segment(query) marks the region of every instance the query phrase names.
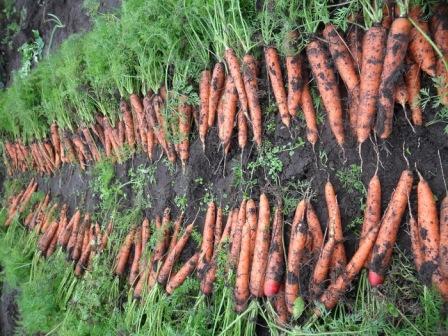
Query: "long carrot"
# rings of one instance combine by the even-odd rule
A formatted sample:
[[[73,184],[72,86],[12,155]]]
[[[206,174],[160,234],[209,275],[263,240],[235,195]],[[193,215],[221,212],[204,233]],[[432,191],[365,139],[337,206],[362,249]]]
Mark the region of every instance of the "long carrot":
[[[250,262],[252,263],[254,253],[257,231],[258,223],[257,210],[255,201],[253,199],[249,199],[246,204],[246,219],[249,223],[250,235],[249,233],[250,239]]]
[[[323,246],[324,240],[322,231],[320,223],[314,208],[308,199],[306,207],[306,217],[308,224],[309,231],[311,235],[312,241],[312,252],[316,255],[320,252]]]
[[[306,123],[306,133],[307,139],[313,146],[317,143],[318,137],[318,132],[316,115],[313,103],[312,97],[309,86],[305,83],[302,93],[301,98],[301,104],[305,119]]]
[[[448,63],[448,31],[447,27],[448,25],[448,20],[446,17],[446,11],[440,10],[440,13],[435,12],[435,13],[431,19],[431,31],[432,31],[434,40],[437,46],[441,50],[443,58],[442,56],[437,59],[436,72],[436,76],[441,79],[439,85],[437,85],[437,89],[440,100],[443,105],[448,106],[448,70],[446,66]]]
[[[346,37],[347,43],[349,50],[355,64],[358,73],[361,73],[362,57],[362,49],[363,31],[358,25],[354,24],[350,26],[350,27]]]
[[[337,143],[341,146],[343,145],[345,140],[343,124],[343,114],[339,90],[334,72],[329,62],[329,57],[328,52],[322,42],[318,40],[312,40],[306,47],[307,56],[324,106],[326,110],[331,130],[336,139]]]
[[[386,46],[386,50],[381,77],[381,83],[379,87],[378,111],[375,129],[382,139],[388,138],[392,131],[394,93],[396,84],[402,67],[409,41],[410,36],[411,24],[409,20],[405,17],[400,17],[393,20],[388,36]]]
[[[250,290],[251,294],[257,297],[263,297],[264,291],[265,274],[268,260],[270,237],[270,211],[269,202],[267,197],[264,193],[260,195],[258,220],[252,264],[250,276]]]
[[[418,217],[417,218],[420,231],[420,241],[424,257],[424,261],[427,266],[432,266],[431,269],[435,269],[438,265],[439,247],[440,241],[439,222],[436,204],[434,198],[434,196],[429,185],[419,172],[419,182],[417,188]]]
[[[131,228],[131,229],[125,238],[125,239],[119,251],[117,258],[115,270],[115,274],[120,276],[124,273],[126,265],[128,261],[132,245],[134,238],[135,232],[135,228]]]
[[[129,277],[129,284],[131,285],[135,285],[139,275],[139,271],[140,261],[142,253],[142,226],[138,226],[135,232],[133,245],[134,247],[134,252]]]
[[[243,78],[245,89],[248,101],[248,105],[250,114],[250,119],[252,127],[254,139],[255,143],[260,147],[262,140],[262,113],[258,95],[257,67],[256,59],[250,54],[246,54],[243,58],[243,64],[242,68]]]
[[[285,297],[288,310],[291,314],[293,312],[294,302],[300,294],[300,270],[303,253],[308,233],[308,225],[305,219],[306,201],[304,199],[298,203],[295,213],[292,225],[288,252],[287,267],[286,272]]]
[[[446,278],[448,278],[448,198],[446,195],[441,202],[440,211],[440,236],[439,259],[439,266],[441,274]]]
[[[414,263],[416,267],[417,273],[419,273],[422,265],[424,261],[424,257],[422,251],[418,224],[414,217],[413,218],[412,213],[409,221],[411,244],[412,251],[414,258]]]
[[[221,95],[224,90],[225,78],[225,68],[223,62],[219,62],[215,64],[212,74],[210,89],[209,99],[208,118],[208,126],[209,128],[214,126],[217,110]]]
[[[85,127],[83,129],[82,127],[82,132],[86,141],[88,147],[92,155],[93,160],[98,162],[101,158],[101,157],[95,142],[90,132],[89,128]]]
[[[393,193],[387,209],[382,218],[381,223],[381,227],[374,246],[369,266],[369,281],[372,286],[376,286],[383,283],[386,270],[389,265],[401,220],[406,208],[413,181],[412,171],[405,170],[401,175],[396,188]]]
[[[237,93],[235,82],[232,76],[228,76],[226,80],[225,90],[223,104],[221,113],[218,112],[218,118],[219,132],[221,143],[226,147],[230,142],[234,125],[234,122],[237,109],[238,97],[238,91]]]
[[[221,207],[218,207],[216,213],[215,225],[214,230],[214,239],[213,237],[214,242],[213,247],[213,251],[217,250],[221,240],[221,237],[223,229],[223,211]]]
[[[200,251],[200,256],[198,264],[198,275],[201,279],[203,277],[206,264],[210,262],[213,254],[214,238],[214,233],[216,221],[216,205],[212,200],[208,205],[208,206],[204,223],[201,248]]]
[[[121,100],[120,103],[120,109],[122,113],[125,129],[126,143],[133,149],[135,146],[135,136],[134,125],[131,111],[129,106],[125,100]]]
[[[183,95],[180,99],[180,104],[178,109],[179,111],[179,133],[181,138],[181,142],[179,144],[179,155],[184,168],[189,158],[189,144],[190,146],[189,138],[191,127],[192,110],[192,106],[187,103],[187,97]]]
[[[210,93],[211,83],[211,72],[208,70],[202,70],[199,86],[200,105],[199,118],[199,137],[202,143],[203,148],[205,151],[205,140],[209,126],[208,122],[209,114]]]
[[[248,132],[247,119],[246,117],[242,112],[241,110],[237,115],[238,138],[238,143],[241,150],[244,150],[247,144],[248,136]]]
[[[237,221],[235,227],[231,236],[232,240],[232,244],[230,254],[230,263],[232,267],[236,266],[238,262],[241,248],[242,238],[242,232],[244,225],[246,221],[246,205],[247,201],[243,200],[241,203],[238,214]]]
[[[239,62],[234,50],[231,48],[226,48],[224,57],[228,65],[230,74],[235,82],[235,86],[237,91],[240,104],[243,113],[247,116],[248,108],[248,101],[245,89],[242,75]]]
[[[274,47],[264,47],[264,53],[266,62],[268,69],[269,76],[272,88],[277,104],[282,122],[285,126],[289,128],[290,124],[290,116],[288,110],[287,101],[287,97],[284,85],[283,80],[280,63],[280,58],[277,51]]]
[[[129,98],[130,100],[131,105],[136,115],[139,129],[140,133],[140,143],[144,148],[146,144],[146,143],[144,119],[144,115],[143,106],[141,98],[137,95],[135,94],[131,94]]]
[[[283,284],[283,279],[285,271],[285,264],[283,246],[283,222],[282,205],[280,201],[279,201],[274,212],[273,226],[268,258],[264,282],[264,295],[270,297],[278,294]]]
[[[199,257],[199,252],[196,252],[179,270],[175,275],[171,277],[166,287],[166,291],[168,294],[172,294],[176,288],[178,288],[185,280],[189,275],[193,273],[193,272],[196,267]]]
[[[296,50],[295,46],[299,37],[298,31],[294,30],[287,33],[286,36],[286,44],[290,50],[288,50],[286,57],[286,67],[288,82],[288,86],[287,101],[288,111],[291,117],[295,116],[300,103],[304,83],[303,79],[302,68],[302,59],[300,53]]]

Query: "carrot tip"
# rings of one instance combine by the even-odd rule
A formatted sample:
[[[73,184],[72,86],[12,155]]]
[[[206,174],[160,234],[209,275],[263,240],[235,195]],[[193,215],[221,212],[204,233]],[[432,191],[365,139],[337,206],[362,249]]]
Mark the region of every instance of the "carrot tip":
[[[372,287],[376,287],[384,283],[384,276],[381,275],[373,271],[369,271],[368,278],[369,282]]]

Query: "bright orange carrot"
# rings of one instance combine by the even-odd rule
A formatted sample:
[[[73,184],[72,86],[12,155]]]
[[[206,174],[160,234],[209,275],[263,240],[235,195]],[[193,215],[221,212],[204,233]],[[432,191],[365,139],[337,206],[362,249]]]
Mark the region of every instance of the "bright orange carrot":
[[[209,112],[211,80],[211,71],[207,70],[202,71],[199,86],[200,105],[199,120],[199,137],[202,143],[203,148],[205,151],[205,140],[209,126],[208,121],[209,116]]]
[[[210,262],[213,254],[214,238],[214,234],[216,219],[216,205],[212,200],[208,205],[208,206],[204,223],[203,229],[202,242],[200,252],[200,256],[198,264],[198,273],[199,279],[203,277],[206,264]]]
[[[256,237],[257,233],[258,220],[257,215],[257,210],[255,202],[253,199],[249,199],[246,204],[246,219],[249,223],[250,235],[249,233],[250,239],[250,262],[252,263],[254,253]]]
[[[440,236],[439,259],[439,265],[440,271],[443,277],[448,278],[448,198],[446,195],[441,202],[440,211]]]
[[[262,137],[262,113],[258,95],[257,68],[257,64],[255,59],[251,54],[246,54],[243,59],[243,64],[242,68],[244,85],[248,101],[248,105],[250,114],[250,119],[252,127],[254,138],[255,143],[259,146],[261,145]]]
[[[418,65],[412,62],[409,66],[408,70],[405,75],[405,79],[408,97],[409,104],[411,108],[412,114],[412,121],[414,125],[419,126],[423,125],[423,117],[419,99],[420,97],[420,70]]]
[[[197,252],[183,265],[175,275],[171,277],[166,287],[166,291],[168,294],[172,294],[176,288],[178,288],[185,280],[194,270],[196,267],[199,257],[199,252]]]
[[[242,75],[239,62],[234,50],[231,48],[227,48],[225,51],[225,59],[227,63],[230,74],[235,82],[235,86],[237,91],[240,104],[243,114],[247,115],[248,109],[248,101],[245,89]]]
[[[135,233],[133,246],[134,244],[134,253],[130,271],[129,278],[129,284],[133,286],[134,285],[135,285],[139,275],[139,269],[140,261],[142,253],[142,229],[139,225],[136,230]]]
[[[224,97],[222,108],[222,113],[218,113],[218,125],[220,125],[219,133],[221,142],[226,147],[230,142],[234,125],[234,121],[236,112],[237,111],[238,95],[233,77],[228,76],[226,81]]]
[[[418,274],[420,271],[421,265],[423,264],[424,260],[424,256],[423,256],[421,244],[418,224],[414,217],[413,218],[412,213],[409,221],[411,244],[412,251],[414,258],[414,263]]]
[[[336,139],[337,143],[341,146],[343,145],[345,140],[343,124],[343,114],[340,95],[335,74],[330,64],[328,52],[322,42],[318,40],[312,40],[306,47],[307,56],[324,106],[326,110],[331,130]]]
[[[179,111],[179,133],[181,138],[181,142],[179,144],[179,155],[184,168],[189,158],[189,138],[191,127],[192,110],[192,106],[187,103],[187,96],[182,96],[180,100],[180,104],[178,109]]]
[[[324,242],[323,235],[320,223],[316,213],[310,201],[308,199],[306,209],[306,217],[308,224],[309,231],[311,235],[312,241],[312,250],[316,256],[321,250]]]
[[[301,101],[301,97],[304,83],[303,84],[302,71],[302,59],[297,49],[296,45],[299,38],[298,30],[294,30],[286,33],[286,45],[288,49],[286,57],[286,66],[288,81],[288,86],[287,101],[288,111],[291,117],[296,116],[297,110]]]
[[[116,261],[115,274],[119,275],[119,276],[123,274],[125,270],[126,265],[128,261],[132,245],[134,238],[135,232],[135,228],[131,228],[131,229],[127,235],[121,247]]]
[[[45,254],[45,253],[49,246],[51,241],[56,233],[58,229],[59,225],[59,221],[54,220],[49,226],[47,230],[45,232],[40,238],[38,242],[38,247],[41,252]]]
[[[241,248],[242,238],[242,232],[244,225],[246,221],[246,205],[247,201],[243,200],[241,203],[238,214],[237,220],[234,231],[232,235],[232,244],[230,254],[230,263],[234,268],[238,263]]]
[[[316,115],[311,94],[308,84],[304,84],[301,100],[301,104],[305,119],[307,127],[306,131],[307,139],[314,147],[318,139],[318,132]]]

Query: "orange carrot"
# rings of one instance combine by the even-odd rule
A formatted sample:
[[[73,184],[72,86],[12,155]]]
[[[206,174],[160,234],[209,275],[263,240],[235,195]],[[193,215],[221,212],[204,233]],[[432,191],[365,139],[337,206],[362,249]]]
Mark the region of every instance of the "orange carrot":
[[[341,147],[344,143],[345,139],[343,125],[343,114],[339,90],[334,72],[329,62],[329,55],[323,43],[318,40],[313,40],[307,44],[306,48],[308,60],[320,94],[322,101],[327,113],[331,130],[336,139],[337,142]]]
[[[262,137],[262,113],[258,95],[257,70],[257,66],[255,58],[251,54],[246,54],[243,59],[243,66],[242,68],[244,85],[247,96],[250,115],[250,119],[252,127],[254,138],[255,143],[259,146],[261,145]]]
[[[306,217],[308,224],[309,231],[311,235],[312,241],[312,249],[316,255],[321,251],[324,242],[323,235],[320,223],[316,213],[310,201],[307,201],[306,210]]]
[[[55,220],[49,225],[49,226],[47,230],[45,232],[40,238],[38,242],[38,247],[41,252],[45,254],[46,250],[47,250],[50,243],[57,231],[59,226],[59,222]]]
[[[234,231],[232,235],[232,244],[230,254],[230,263],[232,267],[237,265],[239,258],[241,248],[242,238],[242,232],[244,225],[246,221],[246,205],[247,201],[243,200],[241,203],[238,214],[237,220]]]
[[[305,219],[306,203],[304,199],[298,203],[295,213],[291,229],[287,263],[286,274],[285,294],[286,304],[289,312],[292,313],[295,301],[300,294],[300,283],[299,285],[301,263],[308,232],[308,226]]]
[[[448,278],[448,198],[446,195],[442,201],[440,208],[440,236],[439,259],[439,265],[440,271],[443,277]]]
[[[286,57],[286,68],[288,80],[288,86],[287,101],[288,111],[291,117],[295,117],[300,103],[303,88],[302,67],[302,61],[299,51],[298,53],[295,46],[299,38],[299,33],[295,30],[286,33],[286,45],[289,50],[288,51]]]
[[[226,147],[230,142],[234,125],[234,121],[236,112],[237,111],[238,95],[233,77],[228,76],[226,80],[225,88],[225,92],[223,95],[223,99],[222,111],[218,111],[218,119],[219,135],[221,142]]]
[[[424,261],[424,257],[422,251],[421,243],[420,239],[419,230],[418,224],[414,217],[413,218],[412,213],[409,221],[411,244],[412,251],[414,258],[414,263],[416,267],[417,273],[419,273],[422,265]]]
[[[145,133],[146,134],[144,119],[144,115],[143,106],[141,98],[137,95],[135,94],[131,94],[129,98],[130,98],[130,102],[133,110],[134,110],[138,124],[138,126],[140,133],[140,137],[139,141],[142,146],[145,147],[146,143]]]
[[[138,280],[139,274],[139,269],[140,261],[142,253],[142,229],[139,225],[136,230],[135,233],[133,246],[134,244],[134,253],[130,271],[129,278],[129,284],[131,285],[135,285],[137,278]]]
[[[183,166],[185,167],[186,163],[189,158],[189,137],[191,128],[192,106],[187,103],[187,97],[183,95],[180,99],[180,104],[178,109],[179,111],[179,133],[181,142],[179,144],[179,155]]]
[[[257,211],[255,201],[251,199],[249,199],[246,204],[246,219],[249,223],[250,235],[250,257],[251,263],[252,263],[254,252],[256,238],[258,222],[257,215]]]
[[[243,111],[239,111],[237,115],[238,131],[238,143],[241,150],[244,150],[247,144],[248,136],[247,134],[248,130],[247,121],[246,116],[241,112]]]
[[[281,326],[283,326],[287,324],[290,317],[290,314],[287,308],[286,302],[285,299],[285,291],[283,283],[278,293],[274,298],[274,304],[275,310],[277,314],[277,323]]]
[[[419,100],[420,96],[420,70],[418,65],[412,62],[409,66],[408,70],[405,75],[405,79],[408,97],[409,104],[411,108],[412,114],[412,121],[414,125],[419,126],[423,125],[423,118]]]
[[[376,240],[369,266],[369,281],[372,286],[376,286],[383,283],[386,270],[389,265],[401,220],[407,206],[410,192],[412,187],[413,179],[412,172],[406,169],[401,175],[396,188],[391,197],[388,207],[381,220],[381,227]]]
[[[225,59],[228,65],[229,72],[235,83],[235,86],[237,91],[240,104],[243,114],[247,115],[248,109],[248,101],[245,89],[242,75],[239,62],[234,50],[231,48],[227,48],[225,51]]]
[[[184,217],[184,213],[182,212],[178,217],[175,222],[174,225],[174,227],[169,247],[168,246],[168,251],[171,251],[174,247],[176,245],[179,233]]]
[[[356,67],[359,74],[361,72],[362,58],[362,48],[363,30],[356,24],[351,25],[347,34],[347,44]]]
[[[209,99],[208,118],[208,126],[209,128],[214,126],[218,106],[223,90],[224,92],[225,76],[225,68],[223,63],[219,62],[215,64],[212,75],[210,89]]]
[[[125,238],[125,239],[119,251],[119,253],[117,257],[115,270],[115,274],[120,276],[124,273],[126,265],[128,262],[129,257],[135,233],[135,228],[131,228],[131,229]]]
[[[82,132],[86,141],[86,142],[91,154],[94,161],[98,161],[102,158],[101,157],[89,129],[87,127],[83,127],[85,128],[82,128]]]
[[[206,264],[210,262],[213,254],[214,236],[215,225],[216,221],[216,204],[212,201],[209,202],[207,210],[203,228],[202,242],[200,252],[200,256],[198,264],[198,273],[199,279],[203,277]]]
[[[168,294],[172,294],[176,288],[178,288],[185,280],[194,270],[196,267],[199,257],[199,253],[197,252],[183,265],[175,275],[171,277],[166,287],[166,291]]]
[[[302,108],[307,127],[306,132],[307,140],[314,146],[318,139],[318,132],[316,116],[312,98],[308,84],[304,84],[301,100]]]
[[[209,126],[208,122],[209,114],[209,108],[211,81],[211,73],[208,69],[201,72],[201,77],[199,85],[200,106],[199,119],[199,137],[202,143],[203,148],[205,151],[205,140]]]
[[[288,110],[287,101],[287,97],[284,85],[283,80],[280,63],[280,59],[278,53],[276,49],[272,47],[264,47],[264,53],[266,62],[268,69],[269,76],[272,88],[277,104],[282,122],[285,126],[289,128],[290,124],[290,116]]]
[[[129,106],[125,100],[121,100],[120,103],[120,109],[122,113],[125,129],[126,143],[133,149],[135,146],[135,138],[134,125],[131,111]]]
[[[283,284],[284,271],[285,264],[283,246],[283,222],[282,205],[280,201],[279,201],[275,210],[274,214],[272,234],[269,250],[268,260],[266,268],[264,283],[264,295],[270,297],[278,294]]]
[[[222,226],[223,224],[223,211],[221,207],[218,207],[216,213],[216,217],[214,231],[214,240],[213,251],[217,250],[218,247],[220,242],[223,228]]]
[[[443,105],[448,106],[448,70],[445,65],[448,61],[448,29],[446,28],[448,25],[448,21],[446,17],[446,11],[440,10],[440,13],[435,12],[431,20],[431,28],[433,35],[434,41],[443,54],[443,58],[438,58],[436,66],[436,76],[441,79],[439,85],[437,85],[437,89],[440,100]]]
[[[392,131],[393,111],[394,93],[398,76],[402,67],[409,41],[410,36],[411,24],[409,20],[405,17],[400,17],[393,20],[388,36],[386,46],[386,50],[381,77],[381,82],[379,88],[379,94],[377,107],[378,111],[376,122],[375,129],[382,139],[388,138]]]
[[[108,240],[113,228],[113,226],[112,221],[110,221],[103,236],[102,237],[100,247],[100,251],[104,250],[107,246]]]

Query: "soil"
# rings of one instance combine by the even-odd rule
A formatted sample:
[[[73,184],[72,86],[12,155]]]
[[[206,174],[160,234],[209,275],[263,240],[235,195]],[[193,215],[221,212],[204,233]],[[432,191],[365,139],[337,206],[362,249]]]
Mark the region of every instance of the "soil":
[[[233,138],[230,152],[224,161],[222,148],[219,143],[215,127],[208,136],[205,153],[196,134],[191,141],[190,159],[184,172],[178,162],[173,171],[169,169],[159,149],[152,164],[144,154],[139,154],[122,164],[115,166],[116,178],[126,183],[129,170],[142,165],[155,167],[155,183],[147,186],[145,192],[152,201],[152,207],[145,212],[149,218],[160,215],[165,207],[171,207],[174,218],[177,214],[175,196],[186,196],[188,203],[186,214],[186,223],[196,218],[199,232],[201,230],[206,207],[200,203],[208,193],[213,193],[219,205],[232,207],[237,206],[243,196],[241,190],[235,186],[235,168],[242,163],[246,170],[248,162],[255,161],[259,153],[250,141],[242,156],[235,133]],[[412,131],[401,107],[395,109],[393,133],[387,141],[378,140],[378,147],[374,146],[375,139],[368,140],[362,147],[361,155],[363,159],[361,180],[366,187],[377,168],[376,147],[379,154],[378,174],[382,185],[382,206],[384,211],[401,173],[408,167],[414,171],[416,166],[430,185],[439,204],[445,193],[441,167],[438,158],[438,150],[443,161],[443,169],[448,175],[448,141],[443,129],[445,125],[438,123]],[[278,177],[280,186],[286,186],[292,182],[308,180],[316,194],[313,203],[324,228],[326,227],[326,211],[324,195],[324,186],[328,179],[333,183],[337,194],[345,230],[345,245],[349,258],[357,247],[359,225],[354,229],[346,227],[356,218],[362,216],[361,203],[362,195],[349,186],[345,187],[335,174],[354,165],[360,165],[360,158],[356,141],[350,134],[349,126],[346,125],[346,141],[343,151],[337,144],[327,123],[319,127],[321,132],[319,141],[314,150],[308,143],[291,153],[287,151],[279,154],[283,167]],[[45,21],[47,13],[55,13],[67,27],[56,32],[52,47],[56,47],[69,34],[88,29],[91,24],[79,1],[49,1],[39,2],[20,0],[17,4],[28,9],[26,23],[20,34],[13,39],[14,50],[31,37],[31,29],[38,28],[46,42],[53,26]],[[71,213],[78,207],[94,213],[98,201],[90,187],[93,169],[89,166],[86,172],[81,172],[78,165],[65,166],[53,176],[39,178],[39,191],[50,191],[53,199],[57,198],[69,204]],[[299,137],[305,141],[304,122],[299,118],[294,121],[290,130],[283,127],[277,113],[268,113],[268,107],[275,103],[272,93],[267,85],[268,81],[265,66],[260,73],[260,96],[265,116],[263,125],[269,125],[275,118],[276,128],[270,132],[265,131],[264,138],[276,146],[284,146],[297,141]],[[282,194],[280,188],[267,178],[264,169],[258,169],[255,174],[257,184],[249,195],[257,200],[260,192],[266,191],[273,205],[276,195]],[[408,256],[410,247],[406,217],[401,226],[397,244]],[[3,73],[8,74],[19,65],[18,53],[2,50],[2,54],[6,56]],[[133,206],[133,197],[130,187],[126,187],[126,206]],[[423,117],[427,121],[433,120],[436,111],[428,107]],[[104,9],[116,6],[116,0],[101,2]],[[192,252],[194,247],[190,245],[183,255],[184,261]],[[412,211],[416,210],[415,189],[411,198]],[[291,223],[292,213],[288,213],[285,219],[287,227]],[[424,79],[423,85],[429,86],[430,80]]]

